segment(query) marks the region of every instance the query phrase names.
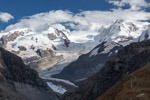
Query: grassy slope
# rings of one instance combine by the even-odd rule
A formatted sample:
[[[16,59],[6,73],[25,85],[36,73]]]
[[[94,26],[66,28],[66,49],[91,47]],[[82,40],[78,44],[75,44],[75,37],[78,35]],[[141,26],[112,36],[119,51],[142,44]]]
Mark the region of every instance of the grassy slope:
[[[146,66],[131,74],[121,81],[114,86],[101,96],[96,100],[150,100],[150,64],[149,64],[147,65]]]

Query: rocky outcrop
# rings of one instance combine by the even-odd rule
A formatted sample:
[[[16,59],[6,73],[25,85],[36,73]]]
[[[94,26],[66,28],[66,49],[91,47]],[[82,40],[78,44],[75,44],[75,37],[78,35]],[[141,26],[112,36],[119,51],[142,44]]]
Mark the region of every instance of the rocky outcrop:
[[[53,92],[42,79],[40,79],[37,72],[31,69],[23,63],[23,62],[20,57],[17,56],[7,51],[2,48],[0,48],[0,100],[43,100],[44,97],[44,100],[57,100],[57,97]]]
[[[1,45],[4,47],[6,47],[7,43],[13,41],[19,36],[25,34],[22,32],[14,31],[14,33],[10,33],[7,35],[2,36],[1,39],[1,43],[2,41]]]
[[[22,46],[20,46],[18,47],[20,51],[26,51],[27,50],[26,47]]]
[[[46,48],[48,49],[46,50],[39,49],[35,52],[41,57],[52,56],[50,57],[54,56],[54,51],[50,49]]]
[[[59,37],[61,37],[62,38],[64,42],[64,46],[69,47],[70,41],[66,35],[66,34],[61,31],[57,29],[56,28],[55,33],[51,33],[47,34],[47,35],[50,40],[54,40],[58,38]]]
[[[121,81],[114,86],[101,96],[96,100],[150,100],[150,79],[149,81],[150,73],[150,64],[147,65],[137,71],[133,73],[132,73]]]
[[[68,92],[65,94],[62,100],[93,100],[100,96],[104,93],[119,81],[121,80],[129,74],[139,69],[145,65],[150,62],[150,40],[148,40],[138,43],[133,43],[125,47],[119,51],[117,55],[112,58],[108,61],[106,63],[102,69],[97,73],[91,77],[86,80],[78,89]]]
[[[58,38],[52,33],[50,33],[49,35],[48,33],[48,37],[50,40],[54,40]]]

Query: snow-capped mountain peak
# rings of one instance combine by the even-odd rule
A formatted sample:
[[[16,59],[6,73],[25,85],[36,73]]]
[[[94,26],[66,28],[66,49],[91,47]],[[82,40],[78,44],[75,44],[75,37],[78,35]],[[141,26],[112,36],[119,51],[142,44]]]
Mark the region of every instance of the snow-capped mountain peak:
[[[100,42],[107,41],[111,42],[112,41],[119,43],[124,43],[130,41],[131,41],[136,38],[140,36],[143,31],[147,29],[147,27],[148,23],[140,22],[133,21],[121,20],[116,20],[115,22],[108,27],[103,29],[103,30],[96,38],[97,40],[98,38]]]
[[[68,61],[76,59],[79,55],[87,52],[93,48],[97,45],[96,42],[90,41],[87,40],[86,42],[82,43],[77,43],[79,42],[77,41],[82,39],[82,37],[78,36],[78,38],[74,40],[73,38],[74,34],[72,35],[68,29],[58,29],[55,27],[49,27],[44,30],[40,32],[37,32],[31,29],[27,28],[22,28],[13,30],[6,32],[1,32],[0,36],[0,40],[1,46],[10,51],[16,54],[21,57],[24,61],[26,64],[32,63],[31,66],[35,66],[37,67],[41,66],[40,70],[39,68],[35,70],[42,71],[52,67],[56,64],[61,60],[64,59],[68,59]],[[70,59],[69,57],[73,54],[75,54],[76,55],[72,58]],[[85,37],[90,39],[90,37]],[[89,44],[92,43],[92,45]]]
[[[86,53],[90,51],[97,45],[103,42],[111,43],[113,42],[121,44],[119,45],[124,45],[128,44],[136,38],[140,36],[142,32],[146,30],[148,25],[148,23],[142,22],[133,21],[121,20],[116,20],[116,21],[109,25],[109,26],[102,28],[100,28],[100,33],[90,33],[83,32],[79,33],[75,33],[70,30],[65,28],[59,29],[55,27],[51,27],[50,25],[46,24],[44,29],[42,25],[42,31],[38,31],[38,32],[29,28],[23,28],[7,31],[9,32],[1,32],[0,37],[1,37],[0,41],[2,46],[8,50],[13,52],[21,57],[26,61],[26,59],[30,59],[30,61],[34,60],[38,60],[44,57],[50,56],[54,58],[58,56],[64,55],[62,56],[64,57],[60,59],[68,58],[69,54],[71,56],[72,53],[76,55],[75,58],[84,53]],[[55,58],[54,62],[55,61],[54,65],[58,62]]]

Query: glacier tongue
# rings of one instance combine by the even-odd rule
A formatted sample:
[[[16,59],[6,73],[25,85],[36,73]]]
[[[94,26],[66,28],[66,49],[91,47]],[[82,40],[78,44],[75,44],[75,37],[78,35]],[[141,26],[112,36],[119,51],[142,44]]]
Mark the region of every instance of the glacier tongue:
[[[63,94],[67,91],[66,89],[59,85],[56,85],[50,82],[47,82],[48,86],[54,91],[58,93]]]

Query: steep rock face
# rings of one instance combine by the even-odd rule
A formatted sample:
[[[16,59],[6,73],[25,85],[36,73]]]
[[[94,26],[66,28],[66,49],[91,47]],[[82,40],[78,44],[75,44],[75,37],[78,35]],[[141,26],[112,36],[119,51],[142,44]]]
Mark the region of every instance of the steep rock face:
[[[150,64],[149,64],[147,65],[135,72],[130,74],[130,75],[125,78],[118,83],[114,86],[101,96],[96,100],[149,100],[150,98],[150,79],[149,81],[150,75]]]
[[[40,79],[36,71],[35,71],[31,69],[23,63],[23,62],[20,57],[17,56],[7,51],[2,48],[0,48],[0,91],[0,100],[22,100],[20,99],[27,100],[43,100],[44,97],[44,100],[48,100],[52,99],[53,100],[57,100],[57,98],[49,88],[45,82]]]
[[[71,91],[65,94],[64,98],[61,100],[93,100],[97,98],[97,97],[101,95],[105,92],[115,84],[119,81],[125,77],[129,74],[142,67],[146,64],[150,62],[150,40],[149,40],[138,43],[133,43],[125,47],[119,51],[117,55],[108,61],[106,63],[102,69],[97,73],[91,77],[86,80],[78,89]]]
[[[90,76],[91,76],[101,69],[103,65],[104,65],[106,61],[116,54],[118,50],[122,48],[123,46],[117,43],[114,42],[110,43],[104,42],[95,47],[92,51],[87,54],[85,54],[81,56],[75,61],[73,62],[63,69],[63,71],[58,74],[53,76],[54,77],[61,78],[67,80],[69,80],[73,82],[79,84],[77,83],[81,83],[84,80]]]

